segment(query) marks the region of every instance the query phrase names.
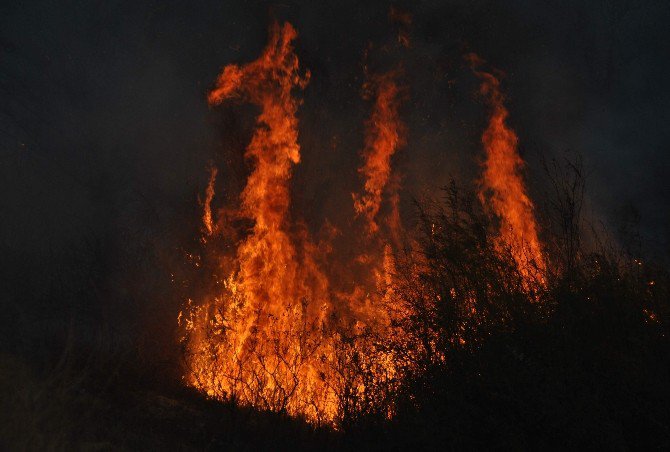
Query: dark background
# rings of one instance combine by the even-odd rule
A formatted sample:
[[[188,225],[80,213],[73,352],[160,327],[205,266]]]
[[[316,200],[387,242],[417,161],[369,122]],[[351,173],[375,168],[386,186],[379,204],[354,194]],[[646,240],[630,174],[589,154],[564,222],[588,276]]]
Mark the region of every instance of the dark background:
[[[350,193],[361,189],[357,169],[369,104],[361,99],[364,61],[380,72],[402,63],[409,96],[402,113],[409,128],[408,145],[398,153],[393,165],[403,176],[405,216],[412,197],[441,186],[453,176],[465,184],[473,183],[482,154],[479,142],[487,112],[476,94],[476,82],[461,57],[472,50],[506,74],[503,87],[511,114],[510,123],[519,135],[531,192],[541,213],[545,183],[540,159],[582,153],[589,170],[587,216],[595,226],[602,222],[615,231],[640,231],[642,248],[661,257],[667,256],[670,217],[668,80],[670,75],[670,7],[666,1],[611,1],[399,2],[394,5],[413,15],[410,50],[397,45],[388,2],[76,1],[9,2],[0,9],[0,181],[0,244],[6,308],[8,336],[42,337],[71,317],[107,318],[121,336],[142,330],[152,331],[152,342],[171,342],[179,299],[165,283],[171,271],[171,259],[180,260],[183,240],[197,230],[197,196],[206,184],[209,160],[220,166],[220,179],[243,180],[244,170],[228,163],[223,143],[230,143],[231,112],[211,111],[204,100],[222,66],[254,60],[265,44],[271,19],[289,20],[298,30],[297,54],[312,74],[300,113],[302,158],[293,180],[294,212],[316,231],[327,219],[345,230],[353,213]],[[220,198],[235,199],[236,193],[219,193]],[[51,296],[60,289],[71,297]]]

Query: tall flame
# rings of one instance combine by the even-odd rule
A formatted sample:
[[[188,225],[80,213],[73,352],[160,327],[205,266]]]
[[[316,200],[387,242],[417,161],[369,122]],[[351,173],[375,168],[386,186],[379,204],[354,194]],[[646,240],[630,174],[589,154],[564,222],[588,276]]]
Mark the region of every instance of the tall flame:
[[[269,43],[257,60],[243,66],[229,65],[224,68],[208,98],[210,105],[217,105],[234,98],[260,106],[256,131],[244,155],[254,166],[242,193],[240,215],[253,221],[253,228],[237,248],[237,265],[219,293],[206,305],[195,311],[187,327],[192,334],[190,383],[216,397],[233,397],[239,401],[263,408],[311,416],[332,416],[335,408],[332,393],[319,376],[324,374],[329,338],[325,333],[329,307],[328,282],[317,266],[314,247],[303,232],[292,226],[289,217],[291,168],[301,160],[296,113],[300,102],[293,97],[293,90],[307,85],[309,72],[302,76],[292,43],[298,34],[290,24],[275,24],[270,29]],[[204,217],[206,230],[211,231],[211,215],[208,211],[213,192],[213,176],[212,172]]]
[[[214,261],[213,288],[197,303],[190,300],[186,315],[179,313],[180,324],[185,327],[184,343],[189,367],[186,377],[188,384],[216,398],[306,417],[312,421],[333,423],[353,410],[363,412],[372,404],[383,400],[390,416],[393,410],[387,391],[396,390],[401,370],[388,349],[377,345],[392,336],[394,323],[407,313],[394,306],[394,278],[397,272],[394,251],[400,244],[399,175],[392,170],[392,158],[405,143],[406,127],[400,117],[404,88],[399,82],[399,69],[368,76],[363,93],[374,101],[367,124],[360,171],[364,183],[361,192],[352,194],[355,214],[363,220],[356,225],[368,233],[352,263],[348,257],[337,256],[354,270],[344,270],[345,278],[322,263],[330,246],[321,247],[312,242],[306,227],[292,217],[290,185],[294,166],[300,162],[297,113],[301,102],[294,93],[307,85],[310,73],[302,71],[292,45],[298,34],[290,24],[272,24],[267,45],[257,60],[244,65],[225,65],[207,99],[211,107],[236,100],[259,107],[255,131],[244,153],[252,168],[240,196],[239,210],[212,210],[217,170],[212,166],[203,204],[203,243]],[[511,248],[522,275],[529,280],[545,266],[531,203],[521,177],[522,160],[516,150],[518,138],[505,123],[508,115],[496,77],[478,69],[481,62],[474,54],[470,59],[491,108],[491,119],[482,139],[487,154],[479,196],[501,220],[500,246]],[[231,252],[216,249],[218,239],[236,243]],[[410,17],[402,14],[399,24],[409,26]],[[322,268],[328,268],[336,277],[329,280]],[[244,222],[227,222],[229,218],[248,220]],[[408,38],[399,40],[403,46],[409,45]]]
[[[366,126],[366,133],[365,146],[363,151],[364,163],[358,170],[365,177],[364,194],[353,194],[355,212],[365,217],[369,234],[376,233],[379,228],[377,217],[381,207],[383,194],[388,185],[391,174],[391,158],[398,149],[405,141],[405,127],[399,116],[400,98],[401,91],[396,81],[396,70],[379,75],[373,76],[366,87],[375,99],[373,110]],[[392,205],[391,222],[397,217],[397,195],[392,191],[391,196]],[[394,186],[390,187],[394,191]]]
[[[524,163],[517,150],[518,138],[515,132],[506,124],[509,113],[504,104],[504,97],[500,89],[500,81],[495,75],[480,69],[484,61],[475,54],[466,55],[473,71],[481,81],[480,92],[485,98],[490,108],[490,116],[488,125],[482,136],[482,141],[486,154],[480,188],[479,197],[483,204],[489,206],[500,219],[500,241],[511,250],[520,272],[527,284],[535,279],[542,281],[545,265],[541,243],[538,236],[538,228],[534,214],[534,206],[527,193],[522,175]]]
[[[343,413],[370,401],[371,393],[381,381],[389,381],[395,373],[387,356],[379,361],[358,352],[373,347],[366,335],[372,330],[381,331],[390,323],[380,304],[379,286],[388,286],[392,267],[390,248],[380,235],[363,250],[370,251],[366,265],[375,278],[357,275],[353,292],[333,288],[318,264],[322,255],[305,228],[290,217],[290,183],[293,166],[300,161],[297,112],[300,103],[292,92],[306,86],[310,74],[302,74],[292,44],[297,35],[291,24],[274,24],[270,30],[269,43],[258,59],[245,65],[229,65],[223,68],[207,100],[213,106],[235,99],[261,107],[256,130],[245,152],[253,167],[240,197],[240,209],[233,217],[250,219],[253,225],[236,247],[235,257],[214,251],[218,265],[215,276],[216,288],[202,303],[190,302],[186,315],[178,316],[186,331],[184,341],[190,368],[186,377],[189,384],[216,398],[232,398],[241,403],[302,416],[317,422],[332,422]],[[376,100],[367,128],[362,173],[365,177],[365,194],[354,197],[357,212],[364,215],[369,233],[378,231],[377,218],[385,189],[389,193],[390,213],[387,222],[391,232],[399,227],[397,184],[392,183],[390,159],[404,140],[404,127],[398,116],[399,91],[394,72],[372,78],[367,87]],[[229,216],[221,215],[215,223],[211,207],[216,171],[212,169],[203,207],[203,223],[206,236],[221,236],[233,229],[222,223]],[[351,374],[351,367],[366,366],[366,373]],[[217,241],[208,242],[203,236],[203,244],[210,246]]]

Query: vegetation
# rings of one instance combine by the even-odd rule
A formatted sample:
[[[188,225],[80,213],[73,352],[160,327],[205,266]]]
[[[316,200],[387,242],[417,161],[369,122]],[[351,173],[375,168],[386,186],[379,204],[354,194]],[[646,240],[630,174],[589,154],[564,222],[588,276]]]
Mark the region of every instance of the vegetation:
[[[369,404],[342,393],[343,417],[338,429],[314,426],[281,413],[264,412],[207,399],[180,385],[178,364],[148,354],[138,332],[123,338],[111,328],[99,328],[94,334],[73,320],[63,334],[44,331],[30,338],[8,322],[0,365],[0,447],[11,450],[264,449],[373,449],[384,450],[470,448],[606,447],[614,449],[670,447],[670,413],[669,274],[665,266],[643,258],[629,245],[614,246],[606,233],[589,230],[582,217],[583,172],[579,163],[557,164],[546,165],[554,192],[544,214],[543,242],[548,244],[549,270],[530,287],[518,271],[512,253],[495,245],[492,220],[473,198],[453,185],[444,189],[442,199],[417,202],[417,226],[410,237],[414,245],[396,256],[397,268],[390,310],[412,313],[394,320],[392,340],[367,337],[374,347],[364,352],[352,348],[343,374],[366,380],[365,354],[384,353],[394,356],[401,372],[388,386],[369,384]],[[100,289],[106,274],[97,271],[95,253],[62,271],[60,282],[42,294],[42,307],[93,304],[105,297],[119,296]],[[17,275],[6,274],[10,294],[16,301],[29,292]],[[88,322],[109,327],[110,320],[101,314]],[[83,285],[66,283],[76,268],[80,276],[71,279]],[[128,297],[145,295],[136,288]]]

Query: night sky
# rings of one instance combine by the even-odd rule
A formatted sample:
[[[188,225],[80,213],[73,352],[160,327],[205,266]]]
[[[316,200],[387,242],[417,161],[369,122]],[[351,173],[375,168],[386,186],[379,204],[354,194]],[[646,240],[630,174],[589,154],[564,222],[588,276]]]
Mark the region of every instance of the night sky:
[[[369,103],[361,98],[364,64],[379,72],[401,64],[408,97],[401,113],[409,128],[408,145],[399,152],[393,166],[403,175],[403,205],[454,178],[466,185],[474,181],[482,155],[479,139],[485,124],[486,107],[476,95],[477,82],[462,59],[466,52],[475,52],[505,74],[503,88],[508,98],[510,122],[519,135],[530,188],[539,210],[547,187],[539,161],[582,153],[590,175],[587,183],[589,220],[617,227],[639,215],[644,248],[667,256],[670,227],[670,126],[670,61],[670,5],[664,1],[432,1],[398,2],[394,5],[412,15],[411,48],[404,49],[396,43],[397,27],[388,22],[389,2],[286,2],[181,1],[112,1],[6,2],[0,11],[0,135],[1,211],[0,240],[6,256],[31,255],[49,261],[84,240],[121,235],[130,227],[150,235],[194,219],[196,196],[206,186],[208,161],[214,161],[232,187],[243,178],[244,169],[227,164],[248,138],[251,124],[238,109],[209,109],[204,98],[223,65],[254,60],[265,44],[270,20],[289,20],[300,32],[296,50],[304,67],[313,73],[299,114],[303,157],[293,179],[294,211],[316,230],[327,219],[343,228],[352,212],[351,193],[361,188],[357,169]]]

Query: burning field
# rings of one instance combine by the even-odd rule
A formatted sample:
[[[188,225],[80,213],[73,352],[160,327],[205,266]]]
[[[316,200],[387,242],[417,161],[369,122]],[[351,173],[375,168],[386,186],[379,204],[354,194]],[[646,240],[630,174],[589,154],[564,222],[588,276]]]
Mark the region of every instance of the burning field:
[[[9,95],[0,119],[0,133],[12,153],[0,167],[14,193],[4,204],[10,213],[2,231],[7,322],[0,324],[0,450],[248,450],[269,449],[400,450],[572,448],[664,448],[670,447],[670,276],[666,234],[667,189],[660,188],[665,156],[644,167],[635,154],[668,145],[657,124],[664,123],[664,83],[644,91],[631,79],[661,77],[653,64],[628,66],[665,42],[659,6],[570,6],[589,20],[594,31],[548,7],[471,2],[361,5],[311,4],[230,5],[120,4],[132,19],[120,20],[116,12],[83,8],[67,18],[80,25],[30,35],[52,37],[36,48],[22,31],[51,20],[41,7],[15,7],[5,25],[20,34],[0,33],[9,63],[0,62],[0,88]],[[639,30],[630,53],[620,29]],[[587,147],[616,142],[611,155]],[[630,175],[623,184],[612,175]]]
[[[505,328],[514,309],[526,309],[542,320],[557,308],[548,297],[549,285],[557,282],[573,263],[554,262],[540,236],[540,230],[524,178],[524,162],[518,151],[519,138],[509,123],[499,72],[474,53],[464,56],[479,84],[479,94],[488,112],[488,122],[481,134],[482,161],[475,204],[460,205],[456,186],[446,189],[450,211],[421,211],[420,227],[430,228],[417,236],[404,226],[399,209],[402,175],[393,167],[394,155],[402,151],[409,130],[402,118],[402,103],[410,101],[400,64],[383,73],[372,73],[366,65],[363,95],[369,106],[358,170],[361,184],[352,191],[352,218],[345,231],[329,224],[329,235],[315,240],[298,212],[292,210],[291,178],[295,167],[301,163],[298,127],[301,90],[310,82],[310,71],[302,67],[293,44],[299,34],[290,23],[271,25],[267,44],[255,61],[224,66],[207,98],[209,106],[250,103],[258,108],[253,135],[243,154],[251,169],[237,201],[222,205],[217,194],[217,178],[226,177],[227,168],[210,167],[208,184],[202,199],[202,226],[199,252],[187,256],[203,275],[207,289],[190,298],[178,316],[186,362],[185,382],[209,397],[301,417],[313,423],[340,426],[362,416],[381,415],[392,420],[403,387],[429,366],[448,366],[450,353],[482,343],[492,326]],[[478,216],[481,237],[473,237],[482,248],[473,250],[485,264],[477,270],[459,268],[461,256],[443,256],[453,262],[436,262],[432,249],[464,238],[451,236],[474,211]],[[333,248],[332,237],[343,234],[363,238],[345,258]],[[474,282],[475,274],[452,275],[452,271],[481,271],[482,279]],[[412,45],[404,28],[397,41],[403,46]],[[573,165],[573,184],[579,184],[580,170]],[[446,276],[438,265],[452,267]],[[404,26],[412,22],[408,15],[402,16]],[[510,296],[509,305],[498,299]],[[565,202],[581,203],[576,197]]]

